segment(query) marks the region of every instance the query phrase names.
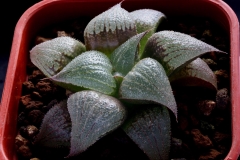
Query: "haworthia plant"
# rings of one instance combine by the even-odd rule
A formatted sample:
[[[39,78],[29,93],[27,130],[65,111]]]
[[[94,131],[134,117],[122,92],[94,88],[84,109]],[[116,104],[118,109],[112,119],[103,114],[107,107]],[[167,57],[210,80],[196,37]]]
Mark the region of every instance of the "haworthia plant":
[[[145,106],[145,108],[141,108],[141,109],[136,111],[134,115],[128,120],[122,128],[123,128],[126,133],[144,152],[151,160],[167,160],[169,159],[169,155],[171,138],[171,134],[170,117],[167,108],[162,106]]]
[[[151,58],[145,58],[137,63],[134,67],[124,78],[121,84],[119,91],[120,98],[134,103],[140,103],[138,102],[147,103],[158,103],[167,107],[174,113],[177,118],[177,109],[176,104],[168,78],[163,68],[160,63],[155,60]]]
[[[176,84],[174,85],[187,86],[200,86],[216,90],[217,88],[217,80],[215,75],[211,69],[209,67],[202,59],[198,58],[197,59],[193,61],[183,68],[177,72],[176,72],[169,77],[170,82]]]
[[[121,2],[92,19],[88,24],[84,31],[84,38],[86,47],[80,42],[68,37],[61,37],[35,46],[30,52],[31,61],[50,79],[55,83],[74,92],[66,101],[61,103],[49,110],[44,119],[36,143],[44,146],[56,148],[58,145],[70,148],[69,157],[80,154],[102,137],[121,126],[128,135],[151,160],[160,159],[164,160],[169,158],[170,146],[170,129],[171,127],[169,110],[177,117],[177,105],[172,90],[172,85],[196,85],[216,89],[217,85],[216,78],[210,68],[199,57],[208,52],[215,52],[224,53],[214,47],[192,37],[179,32],[169,31],[162,31],[154,33],[157,28],[166,17],[163,13],[150,9],[143,9],[134,11],[130,13],[121,7]],[[127,110],[132,111],[126,119],[126,114]],[[126,109],[122,104],[127,104]],[[139,42],[141,47],[139,52]]]
[[[110,59],[113,65],[113,69],[115,73],[116,72],[117,75],[121,75],[123,77],[132,69],[135,64],[136,60],[137,62],[138,49],[139,41],[143,38],[146,33],[147,32],[143,32],[143,33],[138,34],[135,36],[134,36],[121,45],[116,49],[114,51],[111,55]]]
[[[212,51],[224,53],[216,48],[197,39],[188,35],[181,33],[173,31],[161,31],[152,35],[149,39],[146,45],[144,52],[144,56],[149,56],[159,61],[163,66],[168,76],[170,76],[175,70],[179,70],[181,68],[185,66],[198,57],[208,52],[212,52]]]
[[[47,77],[50,77],[58,73],[64,67],[74,58],[82,53],[86,51],[85,45],[81,42],[74,39],[70,37],[59,37],[39,44],[32,48],[30,52],[30,58],[33,64],[39,68]]]
[[[72,94],[68,100],[68,108],[71,118],[72,123],[71,140],[71,145],[69,157],[77,155],[86,150],[90,146],[103,136],[115,129],[119,127],[124,121],[126,116],[126,112],[125,108],[119,100],[115,98],[93,91],[83,91]]]
[[[116,89],[116,84],[114,79],[112,75],[112,66],[107,56],[100,52],[96,51],[86,51],[74,59],[57,74],[50,78],[52,80],[59,85],[72,91],[79,91],[85,89],[89,89],[98,91],[105,94],[110,95],[114,94]]]
[[[123,43],[131,37],[137,34],[136,30],[136,26],[134,21],[131,16],[130,13],[121,7],[121,3],[119,3],[112,7],[106,11],[100,14],[91,20],[86,27],[84,31],[84,37],[85,43],[87,50],[97,50],[102,52],[110,56],[113,50]]]
[[[34,144],[39,145],[50,148],[63,148],[61,147],[69,148],[70,146],[70,141],[71,125],[71,121],[70,116],[68,112],[67,105],[67,100],[64,100],[58,104],[54,105],[47,113],[44,118],[42,124],[40,128],[40,131],[36,138]]]
[[[143,52],[147,41],[150,36],[154,33],[155,33],[157,29],[161,22],[162,23],[166,18],[166,16],[161,12],[156,10],[150,9],[140,9],[130,12],[130,13],[134,20],[135,20],[137,29],[137,33],[140,33],[148,30],[149,31],[145,37],[141,40],[140,45],[139,57],[141,58]]]

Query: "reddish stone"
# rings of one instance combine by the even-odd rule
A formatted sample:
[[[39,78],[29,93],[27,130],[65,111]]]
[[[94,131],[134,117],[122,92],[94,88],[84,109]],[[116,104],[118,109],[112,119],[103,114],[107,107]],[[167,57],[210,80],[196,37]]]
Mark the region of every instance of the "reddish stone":
[[[221,154],[221,153],[214,149],[210,149],[210,151],[206,154],[199,157],[199,160],[214,160],[218,158]]]
[[[195,146],[199,149],[204,149],[211,148],[213,146],[212,142],[209,137],[204,135],[197,129],[193,129],[192,131],[191,129],[191,133]]]
[[[25,106],[29,104],[28,103],[31,101],[31,95],[30,94],[28,95],[22,96],[20,99],[20,103]]]

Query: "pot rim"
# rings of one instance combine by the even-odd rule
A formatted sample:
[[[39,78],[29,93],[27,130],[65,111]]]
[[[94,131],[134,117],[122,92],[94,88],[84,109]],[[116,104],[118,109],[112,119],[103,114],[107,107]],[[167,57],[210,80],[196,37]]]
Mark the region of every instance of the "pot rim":
[[[111,3],[121,2],[118,0],[44,0],[37,3],[24,12],[24,13],[20,18],[15,28],[12,46],[9,61],[8,67],[6,75],[4,87],[0,107],[0,159],[8,159],[7,152],[6,144],[5,140],[12,137],[10,137],[6,134],[8,126],[10,120],[9,111],[9,106],[13,99],[18,100],[19,97],[14,96],[15,93],[21,89],[14,86],[17,75],[17,64],[20,58],[21,58],[18,53],[22,50],[22,40],[26,37],[22,34],[26,28],[25,28],[30,18],[40,10],[47,6],[52,5],[55,3],[68,2],[74,3],[75,2],[86,2],[86,1],[94,3],[95,2],[113,2]],[[239,73],[240,69],[239,63],[240,59],[239,55],[240,51],[239,46],[240,46],[239,31],[239,24],[238,19],[235,13],[228,4],[221,0],[195,0],[215,5],[218,9],[222,11],[227,17],[229,25],[230,37],[231,69],[231,98],[232,134],[232,143],[231,148],[225,160],[230,160],[237,159],[240,153],[240,128],[237,123],[240,123],[240,90],[239,92],[240,84],[240,77]],[[128,1],[145,1],[143,0],[125,0]],[[189,2],[192,0],[186,0]]]

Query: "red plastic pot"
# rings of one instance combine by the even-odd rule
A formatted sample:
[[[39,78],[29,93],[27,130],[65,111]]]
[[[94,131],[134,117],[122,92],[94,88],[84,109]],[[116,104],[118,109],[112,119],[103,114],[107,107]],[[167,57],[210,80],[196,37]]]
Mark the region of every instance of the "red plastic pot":
[[[22,84],[26,79],[26,66],[29,55],[30,44],[37,32],[46,26],[50,24],[71,18],[79,17],[81,15],[95,16],[122,0],[44,0],[34,5],[25,12],[19,20],[16,26],[13,40],[11,53],[0,108],[0,160],[12,160],[17,159],[14,142],[17,130],[16,127],[17,121],[18,107],[19,99],[21,95],[21,90]],[[240,101],[239,58],[239,23],[237,17],[231,8],[226,3],[221,0],[173,0],[169,1],[163,0],[125,0],[122,6],[129,11],[142,8],[150,8],[159,10],[167,15],[181,15],[188,14],[205,17],[212,19],[224,27],[230,36],[231,76],[231,95],[232,137],[232,144],[231,149],[225,160],[236,160],[240,152]]]

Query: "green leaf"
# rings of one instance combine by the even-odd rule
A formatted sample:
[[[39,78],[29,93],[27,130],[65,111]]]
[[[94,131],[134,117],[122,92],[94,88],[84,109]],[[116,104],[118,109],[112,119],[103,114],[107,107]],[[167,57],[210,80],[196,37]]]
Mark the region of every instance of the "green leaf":
[[[65,100],[58,104],[54,105],[46,114],[41,125],[39,134],[37,136],[34,142],[34,144],[39,145],[43,147],[56,148],[60,148],[64,147],[69,148],[70,146],[70,139],[71,125],[71,121],[70,116],[68,112],[67,105],[67,101]]]
[[[124,123],[122,127],[123,129],[126,133],[139,147],[149,158],[151,160],[169,160],[170,147],[171,139],[171,126],[170,117],[167,108],[163,106],[145,106],[145,108],[141,108],[140,110],[136,111],[135,115],[130,119]]]
[[[143,33],[138,34],[135,36],[134,36],[128,40],[116,49],[114,51],[111,55],[110,60],[112,62],[113,68],[114,71],[120,74],[124,77],[133,67],[134,66],[137,59],[139,41],[143,38],[146,33],[147,32],[143,32]]]
[[[198,58],[197,59],[193,61],[183,68],[177,72],[174,72],[169,78],[170,82],[175,85],[186,86],[196,86],[205,87],[216,90],[217,88],[217,80],[215,75],[211,69],[209,67],[202,59]]]
[[[175,115],[177,118],[177,109],[176,104],[168,78],[163,68],[160,63],[155,60],[151,58],[145,58],[137,63],[133,68],[124,78],[120,87],[119,92],[120,98],[127,101],[135,103],[150,103],[148,102],[157,103],[163,105],[169,108]]]
[[[55,83],[63,87],[72,91],[79,91],[85,89],[89,89],[93,90],[98,91],[105,94],[110,95],[114,94],[116,89],[116,83],[112,75],[112,66],[107,56],[100,52],[96,51],[88,51],[83,53],[74,59],[56,75],[50,78],[55,82]]]
[[[140,50],[139,54],[140,60],[148,39],[153,33],[155,33],[160,23],[162,23],[166,18],[166,16],[162,13],[159,11],[151,9],[140,9],[130,12],[130,13],[134,20],[135,20],[137,29],[137,33],[141,33],[148,30],[149,31],[146,36],[144,36],[142,40],[140,42]]]
[[[71,146],[70,153],[68,157],[71,157],[80,154],[102,137],[108,133],[114,130],[120,126],[123,122],[125,120],[126,114],[125,108],[119,100],[115,98],[93,91],[82,91],[74,94],[69,97],[68,102],[68,109],[71,117],[72,123],[71,142]]]
[[[86,50],[85,46],[81,42],[74,39],[70,37],[59,37],[54,39],[53,39],[39,44],[32,48],[30,52],[30,58],[33,64],[39,68],[47,77],[50,77],[58,73],[64,67],[74,58],[79,55]]]
[[[221,51],[216,48],[197,39],[188,35],[182,33],[171,31],[160,31],[160,32],[153,34],[149,39],[146,45],[144,52],[144,56],[149,56],[159,61],[163,66],[168,76],[170,76],[173,72],[182,68],[198,57],[208,52],[213,52],[213,51],[222,53],[226,53]]]
[[[137,34],[136,29],[135,23],[131,16],[129,12],[122,8],[121,7],[121,3],[119,3],[112,7],[106,11],[100,14],[91,20],[86,27],[84,31],[84,37],[85,43],[87,50],[97,50],[102,52],[109,56],[116,48],[127,40],[131,37]]]

